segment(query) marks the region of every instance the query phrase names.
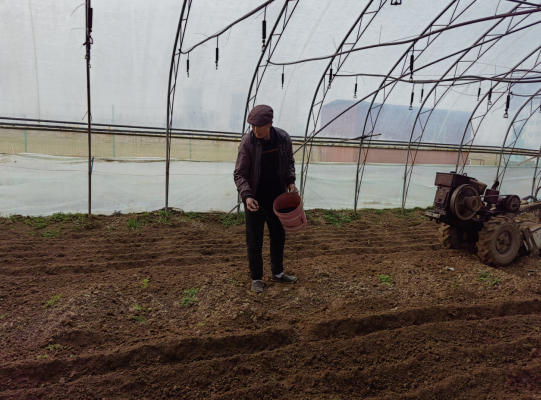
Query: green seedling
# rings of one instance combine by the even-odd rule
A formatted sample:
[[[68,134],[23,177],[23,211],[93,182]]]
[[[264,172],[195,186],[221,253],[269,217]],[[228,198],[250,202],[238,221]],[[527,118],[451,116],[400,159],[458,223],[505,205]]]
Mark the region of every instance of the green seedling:
[[[237,215],[236,213],[233,213],[225,217],[221,220],[222,225],[226,227],[241,225],[245,225],[245,214],[246,213],[242,212]]]
[[[148,311],[147,307],[136,305],[138,304],[134,304],[133,307],[136,311],[146,311],[144,312]]]
[[[194,219],[199,217],[199,214],[195,212],[187,212],[186,215],[188,218],[189,220]]]
[[[47,359],[48,357],[48,355],[38,355],[37,357],[38,361],[40,359]]]
[[[158,223],[165,225],[167,225],[171,224],[171,212],[167,212],[164,210],[160,210],[159,215]]]
[[[46,230],[43,234],[43,237],[48,238],[54,238],[60,235],[60,231],[58,228],[57,230],[47,231]]]
[[[8,316],[8,314],[6,313],[4,314],[0,314],[0,320],[2,320]]]
[[[63,222],[68,221],[73,218],[73,214],[70,213],[66,214],[62,213],[64,212],[60,212],[58,213],[52,214],[49,218],[50,221],[55,222]]]
[[[336,227],[340,227],[344,224],[349,223],[355,220],[359,219],[359,215],[351,210],[323,210],[323,218],[334,226]]]
[[[189,289],[184,291],[184,296],[181,300],[180,305],[182,307],[189,307],[195,304],[196,304],[197,300],[196,301],[195,297],[199,290],[198,288],[191,288]]]
[[[61,294],[57,295],[53,295],[48,301],[47,299],[46,303],[41,307],[45,308],[52,307],[57,304],[60,300],[62,296]]]
[[[391,276],[381,274],[383,275],[379,275],[378,277],[381,282],[381,284],[386,286],[390,286],[393,284],[393,280],[392,280]]]
[[[50,351],[61,350],[62,350],[65,348],[59,344],[48,344],[50,345],[46,346],[46,349]]]
[[[150,280],[145,278],[141,282],[141,288],[147,288],[149,284]]]
[[[18,222],[23,220],[23,216],[21,215],[10,215],[9,218],[12,222]]]
[[[129,219],[127,223],[127,229],[130,230],[138,230],[142,228],[143,224],[143,223],[136,218],[132,219]]]
[[[477,280],[485,283],[490,286],[498,285],[501,281],[499,279],[494,277],[493,274],[488,271],[479,271],[479,276]]]
[[[49,222],[45,219],[41,217],[28,217],[22,221],[25,223],[35,229],[42,229],[48,226]]]
[[[135,320],[138,323],[143,323],[147,321],[143,318],[144,317],[139,316],[132,316],[131,318]]]

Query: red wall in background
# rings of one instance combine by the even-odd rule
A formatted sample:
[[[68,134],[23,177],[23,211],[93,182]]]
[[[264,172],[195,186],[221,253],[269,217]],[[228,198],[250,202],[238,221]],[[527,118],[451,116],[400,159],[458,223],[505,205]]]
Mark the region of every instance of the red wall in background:
[[[416,155],[413,150],[410,154],[410,159],[409,163],[411,163],[412,157],[415,156],[415,164],[441,164],[452,165],[456,164],[457,157],[458,153],[455,151],[419,150]],[[344,147],[317,147],[320,162],[357,162],[358,158],[358,148]],[[406,160],[407,150],[403,149],[389,149],[373,148],[368,151],[367,163],[380,163],[405,164]],[[367,151],[364,148],[361,157],[361,162],[364,158]],[[463,153],[461,162],[468,157],[468,153]]]

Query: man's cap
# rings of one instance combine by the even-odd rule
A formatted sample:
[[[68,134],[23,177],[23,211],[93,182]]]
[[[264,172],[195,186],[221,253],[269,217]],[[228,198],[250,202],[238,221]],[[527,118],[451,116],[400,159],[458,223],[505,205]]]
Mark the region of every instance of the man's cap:
[[[270,106],[266,105],[258,105],[252,109],[248,116],[247,122],[252,125],[259,126],[263,126],[268,124],[273,121],[273,110]]]

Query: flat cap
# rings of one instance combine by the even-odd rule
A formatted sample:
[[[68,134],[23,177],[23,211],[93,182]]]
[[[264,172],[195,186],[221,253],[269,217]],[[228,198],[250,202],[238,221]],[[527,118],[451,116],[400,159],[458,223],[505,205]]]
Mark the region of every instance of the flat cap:
[[[247,122],[252,125],[259,126],[263,126],[268,124],[273,121],[273,110],[270,106],[266,105],[258,105],[252,109],[248,116]]]

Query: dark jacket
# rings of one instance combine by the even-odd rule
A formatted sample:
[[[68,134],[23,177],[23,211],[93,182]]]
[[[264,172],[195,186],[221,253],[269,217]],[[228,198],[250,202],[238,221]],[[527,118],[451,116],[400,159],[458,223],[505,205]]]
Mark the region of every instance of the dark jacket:
[[[251,130],[250,133],[244,136],[239,147],[237,160],[234,172],[234,178],[236,186],[242,200],[244,200],[248,197],[255,197],[259,180],[262,146]],[[291,139],[287,132],[279,128],[271,127],[276,135],[278,139],[280,178],[280,184],[285,194],[288,185],[295,182],[295,163],[293,155],[292,144]]]

